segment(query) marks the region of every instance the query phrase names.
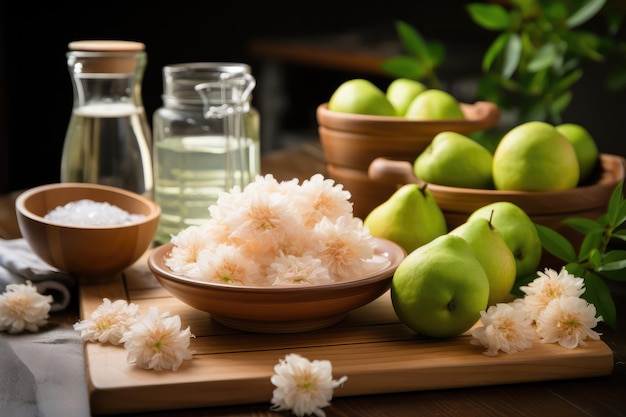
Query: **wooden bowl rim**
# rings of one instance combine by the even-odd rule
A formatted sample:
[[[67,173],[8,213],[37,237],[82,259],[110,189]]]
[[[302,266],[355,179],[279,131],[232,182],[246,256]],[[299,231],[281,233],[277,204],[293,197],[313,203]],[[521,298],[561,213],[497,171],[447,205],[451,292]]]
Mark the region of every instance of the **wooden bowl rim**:
[[[97,230],[106,230],[130,228],[149,223],[160,217],[161,211],[160,206],[148,198],[137,193],[116,187],[105,185],[89,183],[80,183],[66,182],[64,183],[56,183],[46,184],[34,187],[27,190],[18,195],[15,202],[16,211],[25,218],[53,227],[72,229]],[[128,223],[120,225],[72,225],[59,223],[50,221],[41,216],[34,213],[26,208],[26,202],[34,196],[52,190],[70,189],[77,189],[99,190],[122,195],[141,202],[143,204],[149,208],[149,214],[146,214],[144,218]]]
[[[401,246],[389,240],[377,237],[372,237],[375,242],[375,253],[385,257],[390,260],[390,264],[384,268],[357,279],[332,283],[299,287],[289,286],[242,286],[200,281],[172,272],[165,264],[165,256],[170,252],[174,245],[170,242],[162,245],[153,250],[148,257],[148,266],[157,279],[161,279],[176,284],[188,286],[192,289],[215,291],[226,293],[235,293],[241,295],[294,294],[317,294],[326,292],[365,287],[372,284],[392,278],[394,272],[406,255],[406,251]]]
[[[385,116],[358,114],[332,111],[328,109],[328,102],[320,104],[316,110],[318,125],[331,129],[360,132],[367,133],[374,125],[378,130],[386,127],[390,129],[420,132],[426,131],[457,130],[469,131],[474,130],[480,130],[492,127],[498,124],[500,117],[500,110],[494,103],[485,101],[478,101],[472,104],[468,103],[459,103],[466,117],[465,119],[430,120],[413,120],[398,116]]]

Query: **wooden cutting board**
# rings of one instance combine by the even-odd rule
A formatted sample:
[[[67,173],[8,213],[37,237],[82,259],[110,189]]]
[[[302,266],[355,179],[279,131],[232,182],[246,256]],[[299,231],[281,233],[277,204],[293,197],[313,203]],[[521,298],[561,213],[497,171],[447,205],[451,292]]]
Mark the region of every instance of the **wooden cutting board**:
[[[87,342],[84,348],[92,414],[115,414],[251,403],[270,403],[274,387],[270,381],[274,366],[289,353],[297,353],[311,360],[331,360],[333,367],[333,379],[348,376],[346,383],[334,391],[334,397],[503,384],[609,375],[613,369],[613,353],[603,341],[590,341],[587,346],[569,350],[556,344],[537,344],[526,351],[489,357],[482,354],[483,348],[469,344],[471,330],[458,337],[442,340],[420,337],[400,323],[392,308],[389,291],[373,302],[351,313],[340,323],[324,330],[293,334],[252,334],[229,329],[211,320],[209,314],[190,307],[174,298],[161,287],[148,269],[146,254],[123,273],[99,283],[80,283],[81,318],[88,318],[104,299],[124,299],[139,305],[141,313],[145,313],[150,306],[158,306],[160,312],[168,311],[181,317],[183,329],[189,326],[196,337],[191,340],[192,360],[186,361],[176,372],[145,370],[127,362],[124,347]]]

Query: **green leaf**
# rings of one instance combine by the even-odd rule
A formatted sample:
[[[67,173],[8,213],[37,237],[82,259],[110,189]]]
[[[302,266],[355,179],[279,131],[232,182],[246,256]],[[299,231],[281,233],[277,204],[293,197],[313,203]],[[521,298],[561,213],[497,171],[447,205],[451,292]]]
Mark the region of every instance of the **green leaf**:
[[[553,102],[551,106],[551,113],[555,124],[559,124],[562,122],[560,116],[563,112],[569,105],[571,101],[572,97],[572,93],[568,91],[557,96]]]
[[[515,33],[511,33],[506,45],[504,53],[504,61],[502,71],[502,76],[507,79],[512,77],[516,70],[520,62],[521,57],[522,45],[519,35]]]
[[[538,233],[544,249],[548,252],[560,259],[566,263],[573,263],[577,261],[577,259],[574,248],[570,241],[558,232],[548,227],[539,224],[535,224]]]
[[[554,230],[543,225],[535,224],[538,233],[544,249],[558,258],[568,263],[573,263],[577,261],[576,253],[570,241]]]
[[[420,80],[424,78],[426,73],[424,65],[422,65],[414,58],[406,56],[401,56],[388,59],[382,62],[381,67],[387,73],[398,78],[407,78],[416,80]]]
[[[568,18],[567,23],[567,27],[572,28],[578,26],[588,21],[600,11],[605,4],[607,0],[588,0],[576,11]]]
[[[621,223],[620,219],[623,215],[622,213],[626,208],[623,195],[622,196],[623,181],[619,182],[613,191],[608,204],[607,213],[607,219],[608,223],[614,227]]]
[[[616,310],[613,298],[608,287],[601,277],[592,272],[587,272],[584,277],[586,290],[581,296],[596,307],[597,316],[602,316],[604,322],[614,330],[616,323]]]
[[[604,232],[604,225],[601,223],[592,219],[576,217],[577,218],[568,218],[561,221],[566,225],[583,234],[586,234],[592,232]]]
[[[622,241],[626,241],[626,230],[624,229],[615,231],[611,234],[611,238],[615,238]]]
[[[510,33],[504,33],[499,35],[489,47],[483,58],[482,67],[485,72],[489,70],[497,58],[498,56],[502,54],[510,36]]]
[[[610,279],[617,281],[626,281],[626,250],[613,250],[604,254],[602,261],[603,264],[595,270]]]
[[[527,70],[531,72],[536,72],[550,67],[554,64],[558,57],[558,53],[556,45],[552,43],[547,43],[539,48],[527,65]]]
[[[567,74],[561,76],[559,80],[554,83],[553,87],[555,91],[564,91],[569,90],[571,86],[581,78],[582,79],[583,71],[579,69]],[[571,91],[566,91],[569,93]]]
[[[511,23],[510,17],[506,9],[500,5],[495,4],[472,3],[467,5],[467,10],[471,18],[475,23],[484,28],[490,30],[503,30],[509,27]]]
[[[597,231],[595,232],[591,232],[586,235],[583,240],[580,247],[578,260],[581,262],[586,259],[590,258],[592,251],[598,252],[598,249],[602,246],[603,238],[603,231]],[[601,261],[600,258],[597,258],[597,265],[599,265]],[[597,256],[600,256],[599,252]]]
[[[431,60],[428,46],[418,31],[411,25],[403,21],[398,21],[396,24],[396,30],[400,40],[404,48],[408,53],[426,61],[430,61]]]
[[[441,64],[445,58],[446,52],[445,47],[443,43],[433,41],[429,43],[428,42],[427,46],[429,50],[430,63],[433,68]]]
[[[565,269],[571,274],[577,277],[583,277],[586,272],[586,269],[579,264],[575,263],[570,263],[565,266]]]
[[[566,40],[570,50],[574,52],[578,55],[599,62],[604,60],[604,56],[600,49],[601,38],[592,32],[582,31],[573,31],[566,34]]]
[[[602,260],[602,256],[600,252],[597,248],[591,248],[591,249],[588,254],[588,259],[589,263],[592,267],[592,269],[597,270],[601,265]]]

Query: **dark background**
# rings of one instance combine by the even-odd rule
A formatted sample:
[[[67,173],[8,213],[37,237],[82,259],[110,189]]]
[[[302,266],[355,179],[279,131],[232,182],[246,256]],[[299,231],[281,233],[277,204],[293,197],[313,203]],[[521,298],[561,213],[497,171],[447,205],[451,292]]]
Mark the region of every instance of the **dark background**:
[[[462,100],[472,101],[472,82],[479,74],[482,55],[494,35],[479,28],[471,21],[464,8],[467,2],[449,1],[387,1],[365,7],[362,1],[330,2],[259,2],[163,1],[139,2],[114,0],[106,2],[42,2],[36,6],[31,2],[1,2],[0,14],[0,192],[21,189],[58,180],[62,146],[72,107],[72,88],[65,57],[68,42],[84,39],[119,39],[140,41],[146,44],[148,60],[143,83],[143,99],[150,124],[154,110],[161,106],[162,67],[172,63],[229,61],[249,63],[258,81],[253,104],[260,110],[263,129],[261,138],[264,152],[289,145],[290,141],[316,138],[315,107],[329,98],[333,90],[344,80],[359,77],[368,78],[384,88],[389,81],[388,77],[357,71],[343,71],[295,63],[274,62],[250,51],[251,42],[260,39],[329,39],[351,39],[364,49],[390,45],[383,53],[399,51],[393,22],[402,19],[417,27],[425,38],[443,41],[448,49],[447,65],[442,72],[448,87]],[[575,91],[574,103],[564,116],[566,120],[582,124],[596,137],[602,152],[626,155],[626,138],[623,132],[623,120],[626,115],[626,94],[609,94],[604,90],[605,66],[590,65]]]

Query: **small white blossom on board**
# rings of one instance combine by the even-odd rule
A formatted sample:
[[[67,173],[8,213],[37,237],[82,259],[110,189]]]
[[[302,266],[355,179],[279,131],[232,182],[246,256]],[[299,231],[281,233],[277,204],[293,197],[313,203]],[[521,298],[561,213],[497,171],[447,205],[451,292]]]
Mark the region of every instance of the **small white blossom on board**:
[[[330,405],[334,389],[340,386],[347,380],[347,375],[337,380],[332,380],[332,363],[327,360],[317,360],[311,361],[297,354],[287,354],[274,368],[275,373],[271,378],[271,383],[276,387],[273,392],[271,411],[290,411],[298,417],[309,415],[314,415],[318,417],[325,417],[325,413],[322,408]]]
[[[500,303],[491,306],[485,311],[481,311],[481,317],[482,327],[478,327],[472,331],[473,338],[470,343],[487,348],[483,353],[487,356],[496,356],[500,350],[507,353],[513,353],[521,351],[531,347],[533,342],[536,338],[535,331],[532,325],[532,320],[522,308],[516,308],[519,304],[513,303]]]
[[[37,332],[39,328],[45,326],[49,317],[49,312],[53,301],[53,297],[49,295],[43,295],[37,292],[37,288],[31,282],[27,280],[25,284],[8,284],[6,287],[6,292],[0,295],[0,331],[7,331],[14,334],[23,332],[25,330],[32,332]]]
[[[537,332],[542,343],[557,343],[566,348],[575,348],[578,346],[586,346],[585,340],[588,338],[594,340],[599,340],[601,334],[592,330],[603,317],[596,318],[596,309],[594,305],[581,298],[572,296],[561,296],[551,301],[541,313],[536,321],[537,325]]]
[[[176,371],[183,361],[192,359],[192,352],[188,350],[191,337],[195,337],[191,332],[189,327],[181,331],[181,321],[179,316],[170,316],[169,311],[159,315],[157,307],[151,306],[147,314],[138,318],[123,335],[121,341],[128,352],[127,358],[129,363],[135,363],[139,368],[147,369]]]
[[[537,271],[538,277],[526,286],[519,287],[524,292],[525,308],[535,321],[543,309],[547,306],[550,301],[563,295],[579,297],[585,292],[584,280],[571,274],[563,267],[559,273],[552,269],[546,268],[545,272]]]
[[[601,334],[591,330],[604,318],[596,316],[596,307],[580,297],[585,291],[584,280],[571,274],[563,267],[559,273],[547,267],[544,272],[537,272],[538,276],[529,285],[519,287],[526,295],[509,303],[500,303],[481,312],[481,320],[484,326],[476,328],[472,333],[470,344],[487,347],[486,356],[496,356],[500,350],[509,353],[516,352],[531,347],[533,341],[538,338],[541,343],[557,343],[566,348],[573,348],[586,345],[585,339],[599,340]]]
[[[135,320],[138,313],[138,305],[120,299],[113,302],[109,298],[104,298],[102,303],[92,313],[89,319],[82,320],[74,324],[74,329],[80,332],[82,341],[91,342],[109,343],[116,345],[121,344],[121,339],[124,333]]]

